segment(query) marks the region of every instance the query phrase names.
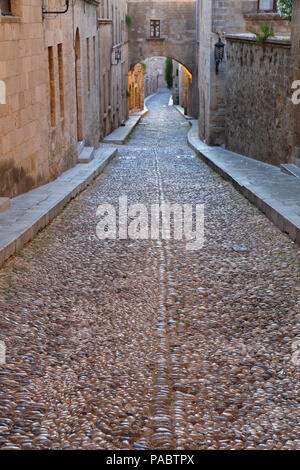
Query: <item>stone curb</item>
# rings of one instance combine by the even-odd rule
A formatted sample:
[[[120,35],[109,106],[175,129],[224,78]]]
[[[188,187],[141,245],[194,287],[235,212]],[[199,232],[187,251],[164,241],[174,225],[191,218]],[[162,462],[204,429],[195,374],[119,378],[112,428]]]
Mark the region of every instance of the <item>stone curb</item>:
[[[119,145],[125,145],[128,138],[131,133],[135,128],[141,119],[142,115],[139,113],[140,114],[135,114],[131,115],[127,121],[126,121],[124,126],[121,126],[113,131],[113,132],[105,137],[102,141],[102,143],[106,144]]]
[[[113,131],[113,132],[104,138],[102,142],[106,144],[119,145],[125,145],[130,135],[143,117],[147,115],[149,111],[147,107],[146,108],[146,103],[152,98],[158,94],[155,93],[145,98],[144,103],[145,103],[143,111],[131,114],[126,122],[124,126],[121,126]]]
[[[0,215],[0,267],[11,256],[18,252],[25,244],[33,239],[38,232],[42,229],[61,212],[67,203],[74,198],[90,184],[92,180],[96,178],[118,153],[117,148],[100,148],[95,153],[95,158],[88,164],[78,164],[73,168],[60,175],[56,180],[50,183],[32,190],[11,200],[11,209]]]
[[[300,186],[294,177],[280,173],[280,169],[244,156],[236,154],[219,147],[211,147],[201,141],[198,135],[198,120],[189,121],[191,128],[187,137],[188,144],[204,162],[225,179],[231,182],[235,188],[239,190],[247,199],[257,207],[284,233],[300,246]],[[253,180],[257,171],[258,173],[260,168],[273,170],[275,177],[280,181],[280,185],[286,189],[286,194],[282,193],[282,198],[273,199],[271,194],[268,190],[267,185],[262,189],[261,184],[256,186],[252,183],[245,183],[245,180],[249,174],[249,162],[252,166],[257,165],[256,173],[253,170]],[[235,159],[237,163],[241,162],[240,170],[244,170],[246,174],[244,180],[238,172],[234,170],[233,165],[230,166],[230,161]],[[291,205],[289,197],[292,192],[294,195],[294,199],[298,204],[298,211],[291,212]],[[226,159],[227,155],[230,160]]]

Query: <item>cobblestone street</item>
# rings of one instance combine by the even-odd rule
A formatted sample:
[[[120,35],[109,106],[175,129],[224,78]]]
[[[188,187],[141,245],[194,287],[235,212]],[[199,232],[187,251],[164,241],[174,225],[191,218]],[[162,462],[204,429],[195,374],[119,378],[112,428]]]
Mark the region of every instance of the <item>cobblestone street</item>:
[[[0,340],[5,341],[7,351],[6,364],[0,366],[0,449],[300,449],[299,367],[300,363],[299,303],[300,258],[299,248],[229,184],[202,162],[185,143],[190,124],[169,104],[170,93],[164,90],[148,102],[149,113],[136,128],[127,145],[119,147],[119,154],[100,176],[62,211],[58,217],[15,257],[9,260],[0,271]],[[205,204],[205,245],[200,251],[186,251],[185,241],[163,240],[99,240],[96,235],[97,207],[102,203],[118,204],[118,197],[128,195],[128,203],[151,203]]]

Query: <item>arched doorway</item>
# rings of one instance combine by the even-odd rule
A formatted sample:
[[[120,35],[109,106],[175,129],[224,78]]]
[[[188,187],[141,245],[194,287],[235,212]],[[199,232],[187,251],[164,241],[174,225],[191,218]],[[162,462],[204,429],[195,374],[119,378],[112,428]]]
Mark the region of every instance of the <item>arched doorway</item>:
[[[77,115],[77,137],[78,141],[83,141],[82,122],[82,89],[81,66],[81,59],[80,40],[80,36],[78,27],[76,31],[75,44],[75,67],[76,89],[76,93]]]

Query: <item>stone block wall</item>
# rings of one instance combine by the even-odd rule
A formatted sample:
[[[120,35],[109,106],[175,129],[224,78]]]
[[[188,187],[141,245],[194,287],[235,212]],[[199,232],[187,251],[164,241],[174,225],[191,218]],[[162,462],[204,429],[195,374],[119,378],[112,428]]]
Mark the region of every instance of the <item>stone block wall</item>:
[[[166,88],[167,86],[164,78],[165,58],[163,57],[153,57],[144,61],[146,65],[145,84],[145,97],[157,92],[157,88]]]
[[[292,33],[292,52],[293,74],[293,80],[300,80],[300,0],[294,0],[293,3]],[[293,105],[292,109],[293,127],[292,125],[293,141],[293,160],[299,164],[300,160],[300,104],[296,105]]]
[[[226,56],[217,76],[215,71],[214,46],[218,39],[218,32],[221,36],[222,40],[225,41],[225,34],[245,31],[245,21],[244,14],[252,11],[257,5],[254,0],[198,0],[198,38],[199,48],[198,52],[199,96],[199,130],[200,138],[210,145],[222,145],[225,141],[225,104]]]
[[[142,63],[137,63],[134,68],[129,71],[128,78],[128,87],[129,95],[128,104],[129,112],[132,113],[144,110],[144,104],[145,92],[144,88],[145,82],[145,69]]]
[[[227,37],[227,65],[226,88],[226,147],[232,151],[276,165],[291,161],[292,147],[292,135],[291,131],[292,117],[291,89],[292,77],[291,49],[289,40],[270,39],[265,45],[258,44],[255,40],[248,37],[236,35]]]
[[[0,104],[0,196],[12,197],[27,191],[32,187],[46,181],[49,176],[48,151],[48,73],[43,41],[44,35],[42,21],[41,3],[37,0],[29,0],[25,3],[20,0],[14,0],[12,4],[12,17],[0,16],[0,79],[5,84],[6,92],[6,104]]]
[[[85,145],[97,148],[102,137],[120,125],[127,118],[128,112],[126,91],[128,78],[128,36],[125,20],[127,9],[127,0],[109,0],[104,2],[96,0],[80,0],[70,3],[68,13],[42,16],[42,2],[38,0],[11,0],[12,9],[11,16],[0,16],[0,89],[6,88],[6,104],[0,104],[0,196],[13,197],[54,179],[67,169],[75,165],[78,159],[78,141],[83,141]],[[46,0],[46,11],[62,11],[65,3],[60,0]],[[121,59],[115,62],[115,51],[121,51]]]

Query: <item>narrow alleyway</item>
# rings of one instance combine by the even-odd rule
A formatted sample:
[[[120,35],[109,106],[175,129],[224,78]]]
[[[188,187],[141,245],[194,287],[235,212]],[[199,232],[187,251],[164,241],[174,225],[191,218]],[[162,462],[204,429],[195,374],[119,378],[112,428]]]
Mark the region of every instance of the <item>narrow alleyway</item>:
[[[0,337],[7,345],[7,364],[0,366],[0,448],[45,449],[300,449],[299,368],[296,363],[300,346],[299,327],[299,249],[232,187],[196,157],[186,143],[189,125],[173,107],[168,106],[170,94],[165,90],[148,102],[150,112],[136,129],[127,145],[120,147],[119,155],[98,179],[66,208],[38,237],[0,270]],[[98,240],[95,231],[99,218],[95,215],[98,205],[105,202],[117,205],[120,195],[127,195],[129,204],[137,202],[149,205],[156,202],[205,203],[205,247],[198,251],[187,251],[183,241]]]

